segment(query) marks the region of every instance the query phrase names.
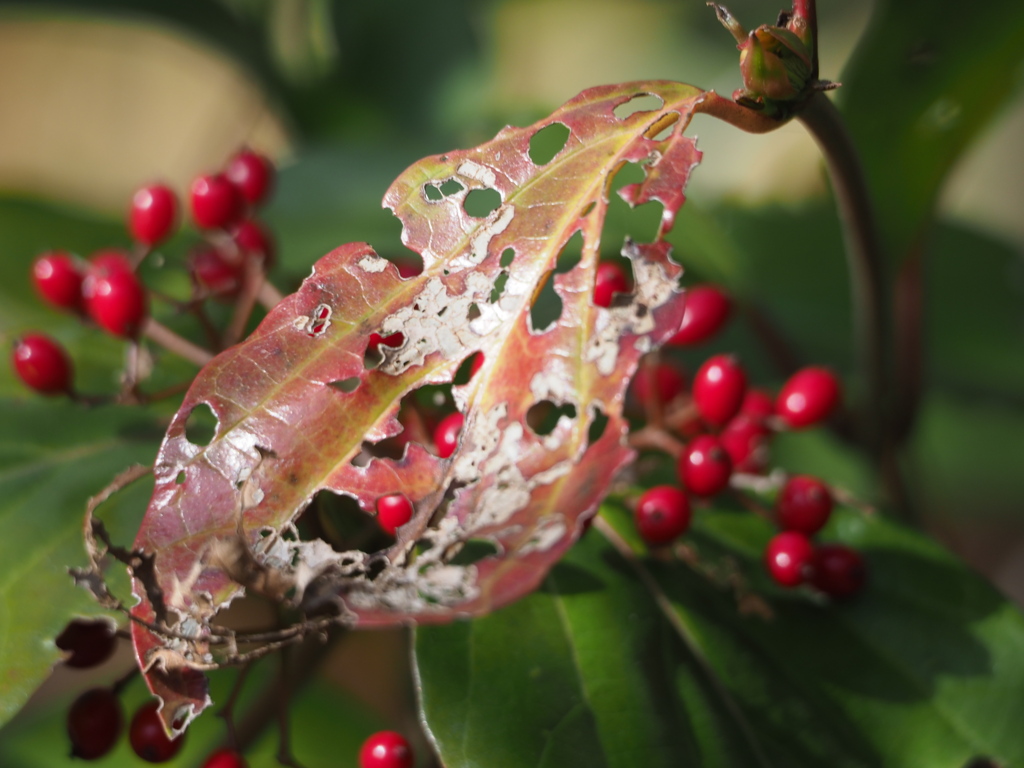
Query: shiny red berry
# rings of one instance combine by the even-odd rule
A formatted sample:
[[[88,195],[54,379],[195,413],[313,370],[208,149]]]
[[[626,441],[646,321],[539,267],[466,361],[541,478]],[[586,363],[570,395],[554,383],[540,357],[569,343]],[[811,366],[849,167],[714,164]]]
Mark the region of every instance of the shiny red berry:
[[[642,494],[634,511],[634,521],[641,536],[649,545],[661,545],[672,541],[686,531],[690,524],[691,512],[688,496],[680,488],[664,485],[649,489]]]
[[[596,306],[610,307],[614,293],[625,293],[629,291],[629,286],[627,278],[621,267],[613,262],[603,262],[598,265],[596,273],[593,301]]]
[[[69,394],[72,388],[73,368],[71,361],[64,349],[58,342],[46,335],[35,333],[26,335],[15,341],[12,356],[12,364],[16,373],[23,383],[40,394],[49,395]]]
[[[96,324],[113,335],[131,339],[137,336],[145,319],[148,315],[148,297],[145,289],[135,273],[114,267],[113,269],[103,268],[96,270],[91,269],[83,282],[83,298],[86,311]]]
[[[737,414],[743,401],[747,384],[746,374],[736,358],[731,355],[717,355],[705,361],[695,376],[692,385],[694,401],[701,416],[705,421],[714,426],[722,426]]]
[[[71,621],[55,640],[56,646],[69,654],[63,661],[66,666],[74,668],[90,668],[105,662],[114,652],[117,640],[113,626],[106,620],[83,620],[77,619]]]
[[[188,258],[189,268],[197,284],[203,287],[211,294],[219,296],[232,296],[240,289],[243,277],[243,265],[241,261],[234,262],[230,260],[216,248],[206,245],[200,245],[193,249]]]
[[[212,752],[203,764],[202,768],[248,768],[247,763],[242,755],[234,750],[226,749],[223,749]]]
[[[117,742],[123,727],[123,718],[121,706],[117,696],[110,688],[94,688],[84,692],[70,705],[66,721],[67,732],[71,742],[71,756],[86,760],[95,760],[107,754]]]
[[[824,544],[816,548],[812,564],[812,583],[817,589],[834,598],[841,599],[852,597],[863,589],[866,578],[866,568],[862,557],[856,550],[841,544]]]
[[[776,512],[779,526],[784,529],[798,531],[811,536],[824,526],[830,515],[833,505],[833,500],[828,488],[823,482],[813,476],[800,475],[789,478],[781,490],[776,502]]]
[[[458,445],[460,435],[464,421],[464,415],[460,412],[455,412],[444,417],[436,426],[433,436],[435,445],[440,458],[446,458],[450,457]]]
[[[768,447],[772,432],[761,421],[747,416],[741,412],[727,423],[719,436],[720,441],[729,456],[735,471],[750,473],[759,473],[768,468]]]
[[[176,755],[184,744],[184,734],[172,740],[168,738],[158,711],[159,703],[156,699],[143,704],[136,712],[129,727],[129,741],[134,752],[142,759],[152,763],[160,763],[168,761]]]
[[[129,231],[136,241],[151,247],[166,239],[172,232],[176,223],[178,208],[177,198],[172,190],[163,185],[156,184],[140,188],[133,196],[129,213]]]
[[[746,391],[739,413],[752,419],[763,421],[774,415],[774,398],[768,393],[762,389],[750,388]]]
[[[685,488],[698,496],[712,496],[727,487],[732,470],[731,459],[717,437],[710,435],[699,435],[688,443],[679,459],[678,468],[680,478]]]
[[[631,394],[639,404],[648,403],[655,394],[661,403],[671,402],[676,396],[684,392],[686,387],[686,379],[683,373],[675,366],[663,363],[655,365],[652,376],[648,365],[641,364],[637,371],[631,384]],[[654,383],[652,387],[652,378]]]
[[[807,536],[802,533],[794,531],[784,531],[774,536],[770,541],[765,551],[765,564],[773,580],[781,586],[794,587],[804,582],[810,574],[814,548]]]
[[[399,733],[392,731],[381,731],[370,736],[361,747],[359,755],[359,768],[411,768],[414,764],[414,755],[411,747],[405,738]]]
[[[239,219],[243,208],[243,201],[235,186],[220,174],[210,174],[197,177],[190,186],[190,202],[193,219],[200,228],[208,229],[225,228]]]
[[[272,189],[274,178],[274,166],[268,158],[248,149],[243,149],[228,162],[224,174],[230,183],[234,185],[247,203],[254,206],[259,205],[267,199]]]
[[[83,276],[75,261],[68,253],[61,251],[50,251],[42,254],[35,260],[32,270],[32,278],[34,286],[42,298],[53,306],[67,310],[78,310],[81,306],[81,287]]]
[[[253,256],[259,256],[263,258],[265,270],[271,268],[276,258],[276,244],[272,235],[264,226],[254,219],[247,219],[239,224],[235,230],[233,236],[234,241],[243,253]]]
[[[784,384],[777,397],[775,406],[776,412],[789,427],[795,429],[812,426],[826,419],[836,409],[841,399],[841,389],[837,376],[828,369],[817,367],[810,367],[798,371]]]
[[[700,285],[689,288],[686,292],[684,314],[679,330],[667,343],[674,345],[689,345],[698,344],[714,336],[727,321],[731,313],[732,303],[728,296],[720,289],[712,285]]]
[[[376,502],[377,520],[381,528],[389,534],[394,535],[399,527],[407,523],[413,516],[413,505],[404,494],[397,493],[379,497]]]

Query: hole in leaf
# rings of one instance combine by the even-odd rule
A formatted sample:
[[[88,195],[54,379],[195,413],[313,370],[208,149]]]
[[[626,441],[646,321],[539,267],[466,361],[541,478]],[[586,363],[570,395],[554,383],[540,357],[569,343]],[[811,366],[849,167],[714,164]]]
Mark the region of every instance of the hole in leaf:
[[[354,498],[345,494],[339,494],[326,490],[320,490],[300,519],[300,532],[304,539],[322,538],[338,551],[355,550],[374,552],[389,546],[393,540],[379,528],[374,517],[363,510]]]
[[[467,384],[472,378],[483,363],[484,358],[483,353],[478,351],[466,357],[460,365],[453,379],[453,385],[460,386]]]
[[[411,251],[405,251],[405,252],[388,256],[388,260],[395,264],[400,276],[404,279],[413,277],[422,273],[424,267],[422,257],[418,254]]]
[[[475,189],[470,191],[465,198],[463,205],[467,214],[476,218],[484,218],[499,207],[502,201],[500,193],[493,189]]]
[[[494,287],[489,298],[489,302],[493,304],[499,300],[509,277],[508,272],[503,270],[497,277],[495,280]]]
[[[179,471],[177,475],[175,480],[176,484],[180,485],[184,484],[186,479],[186,475],[184,471]]]
[[[658,200],[653,200],[636,207],[631,207],[618,193],[624,186],[643,182],[646,174],[643,164],[635,163],[625,163],[611,180],[606,225],[601,238],[606,242],[621,243],[627,236],[638,242],[653,242],[661,224],[663,206]]]
[[[598,441],[603,435],[608,424],[609,420],[605,412],[596,406],[591,407],[592,416],[592,420],[588,430],[588,445],[592,445]]]
[[[515,251],[511,248],[506,248],[501,255],[499,263],[500,267],[507,268],[511,265],[515,257]]]
[[[645,93],[636,95],[627,101],[614,108],[614,116],[620,119],[625,119],[636,113],[653,111],[659,109],[664,105],[664,101],[659,97],[652,94]]]
[[[645,131],[645,137],[652,140],[658,141],[662,141],[668,138],[673,131],[674,127],[680,118],[679,112],[669,112],[664,115]]]
[[[481,312],[479,308],[476,303],[472,303],[469,307],[467,314],[467,320],[471,322],[475,320],[481,316]]]
[[[452,557],[448,561],[450,565],[466,566],[474,564],[484,559],[498,554],[500,550],[492,541],[484,539],[470,539],[465,542],[460,550]]]
[[[581,230],[577,230],[566,243],[560,251],[556,261],[555,273],[560,274],[568,272],[577,266],[581,259],[584,240],[583,235]]]
[[[218,420],[210,407],[207,403],[200,403],[194,407],[187,417],[185,425],[185,437],[192,444],[203,447],[208,446],[215,436],[218,424]]]
[[[373,369],[380,365],[384,358],[384,354],[381,350],[381,346],[394,347],[401,346],[405,341],[404,335],[400,332],[396,332],[387,336],[382,336],[378,331],[370,334],[366,348],[364,352],[364,368],[368,369]]]
[[[529,151],[529,155],[532,162],[539,166],[547,165],[565,146],[570,134],[570,129],[562,123],[555,122],[548,125],[538,131],[531,137]]]
[[[530,311],[531,327],[534,333],[543,333],[558,320],[562,312],[563,304],[554,287],[553,273],[549,272],[535,291],[532,301]]]
[[[343,380],[330,382],[329,386],[333,387],[347,394],[355,391],[358,387],[361,381],[361,380],[357,375]]]
[[[428,184],[423,187],[425,197],[432,202],[436,202],[443,199],[444,195],[438,187],[432,184]]]
[[[581,214],[581,218],[589,215],[593,211],[596,206],[596,201],[591,201],[586,207]]]
[[[441,184],[439,188],[442,195],[446,197],[459,193],[465,188],[461,183],[453,179],[449,179]]]
[[[548,399],[536,403],[527,411],[526,422],[530,429],[538,435],[544,436],[553,432],[560,418],[565,416],[571,419],[575,418],[577,413],[575,406],[570,403],[558,405]]]

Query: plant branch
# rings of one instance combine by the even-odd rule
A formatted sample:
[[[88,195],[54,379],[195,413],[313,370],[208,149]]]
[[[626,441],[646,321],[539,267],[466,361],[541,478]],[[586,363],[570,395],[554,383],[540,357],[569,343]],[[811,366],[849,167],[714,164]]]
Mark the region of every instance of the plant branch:
[[[214,356],[211,352],[190,342],[154,319],[149,317],[142,328],[142,334],[156,343],[200,367],[204,366],[212,360]]]

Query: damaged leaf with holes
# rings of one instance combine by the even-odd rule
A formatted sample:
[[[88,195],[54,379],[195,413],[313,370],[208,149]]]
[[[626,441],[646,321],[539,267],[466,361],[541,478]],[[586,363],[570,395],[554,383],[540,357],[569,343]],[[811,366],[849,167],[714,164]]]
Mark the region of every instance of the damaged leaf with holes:
[[[509,127],[480,147],[426,158],[407,169],[387,191],[383,203],[403,222],[403,243],[422,258],[423,272],[407,278],[365,243],[344,244],[317,262],[301,288],[278,305],[246,341],[220,354],[200,373],[168,430],[155,464],[155,490],[134,547],[155,556],[155,579],[135,579],[134,644],[149,685],[164,701],[163,721],[179,731],[209,703],[202,670],[243,659],[260,648],[216,625],[216,612],[247,590],[290,605],[304,621],[275,637],[282,642],[330,623],[364,626],[439,622],[486,613],[535,589],[595,512],[616,473],[633,456],[624,443],[623,395],[640,357],[674,334],[684,313],[679,273],[664,239],[683,200],[683,187],[700,154],[683,132],[706,93],[683,84],[655,81],[596,88],[583,92],[545,120],[526,128]],[[300,540],[296,522],[313,499],[324,492],[349,497],[369,516],[381,495],[402,493],[413,503],[414,515],[383,550],[338,552],[322,539]],[[646,177],[620,191],[629,204],[661,204],[661,226],[653,242],[615,243],[632,268],[634,289],[605,308],[594,306],[592,295],[612,179],[627,164],[638,164]],[[450,405],[465,416],[454,454],[443,459],[416,428],[398,454],[377,449],[402,435],[399,408],[429,387],[450,392]],[[538,329],[531,312],[546,285],[557,299],[554,320]],[[208,410],[217,422],[211,433],[193,439],[190,418]],[[574,235],[579,257],[559,260]],[[467,382],[451,385],[460,368],[471,372]],[[645,109],[629,109],[642,96]],[[483,364],[466,365],[479,352]]]

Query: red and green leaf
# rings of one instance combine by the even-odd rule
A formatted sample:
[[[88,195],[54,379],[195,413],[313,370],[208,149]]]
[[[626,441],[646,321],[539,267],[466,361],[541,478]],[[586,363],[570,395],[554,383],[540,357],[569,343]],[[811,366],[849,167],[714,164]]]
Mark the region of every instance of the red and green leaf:
[[[642,354],[670,338],[683,318],[679,273],[664,239],[683,200],[682,190],[701,153],[682,132],[706,94],[687,85],[658,81],[594,88],[577,96],[545,120],[526,128],[508,128],[478,148],[425,158],[404,171],[383,199],[404,225],[402,241],[423,258],[423,273],[406,279],[362,242],[342,246],[318,261],[300,289],[272,310],[249,339],[217,356],[198,376],[167,432],[155,465],[155,491],[134,546],[155,556],[155,583],[136,581],[135,619],[172,626],[177,639],[133,624],[135,647],[151,688],[165,701],[164,721],[181,728],[209,703],[203,676],[212,617],[244,588],[276,589],[308,614],[331,608],[342,622],[367,626],[409,622],[432,623],[485,613],[533,590],[577,537],[631,453],[624,441],[623,394]],[[352,496],[370,514],[380,495],[403,492],[416,511],[385,553],[335,552],[321,541],[298,542],[292,525],[318,491]],[[447,460],[412,441],[401,458],[354,463],[365,445],[398,435],[400,400],[422,385],[450,383],[463,361],[480,351],[485,362],[469,383],[452,389],[465,421],[458,447]],[[653,243],[626,242],[621,253],[631,261],[636,287],[607,308],[595,307],[592,294],[611,181],[625,162],[643,166],[646,180],[622,190],[631,204],[658,201],[663,205],[662,227]],[[565,146],[543,166],[531,161],[530,141],[537,132],[556,122],[570,131]],[[545,330],[532,328],[531,307],[548,279],[563,304],[559,318]],[[185,430],[192,410],[208,407],[217,419],[216,433],[206,447],[190,441]],[[569,408],[549,434],[536,434],[527,422],[527,411],[543,401]],[[490,541],[497,553],[468,566],[450,562],[470,539]],[[582,260],[572,270],[555,273],[559,253],[577,231],[583,234]],[[484,189],[495,190],[501,202],[484,217],[467,214],[466,199]],[[618,118],[616,109],[642,93],[660,98],[662,107]],[[367,368],[369,337],[402,333],[400,346],[380,345],[383,361]],[[261,572],[249,579],[223,554],[241,541],[246,551],[242,560]],[[590,440],[595,419],[607,417],[605,429]]]

